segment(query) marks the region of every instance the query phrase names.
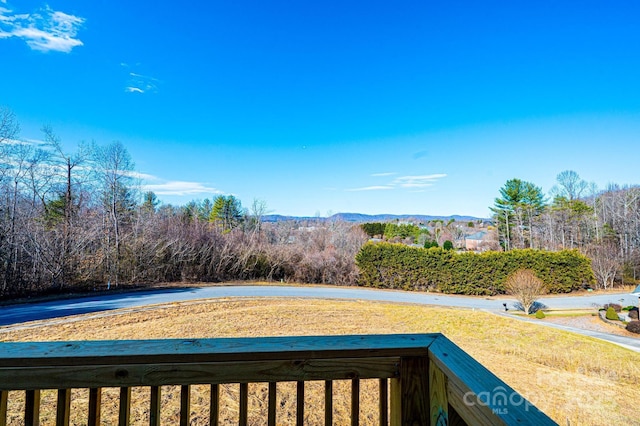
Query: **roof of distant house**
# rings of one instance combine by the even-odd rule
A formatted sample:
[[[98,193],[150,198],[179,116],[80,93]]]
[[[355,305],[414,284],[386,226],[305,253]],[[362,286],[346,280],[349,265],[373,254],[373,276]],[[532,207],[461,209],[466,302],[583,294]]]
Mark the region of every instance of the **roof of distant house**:
[[[482,240],[487,233],[486,231],[479,231],[479,232],[469,235],[464,238],[467,240]]]

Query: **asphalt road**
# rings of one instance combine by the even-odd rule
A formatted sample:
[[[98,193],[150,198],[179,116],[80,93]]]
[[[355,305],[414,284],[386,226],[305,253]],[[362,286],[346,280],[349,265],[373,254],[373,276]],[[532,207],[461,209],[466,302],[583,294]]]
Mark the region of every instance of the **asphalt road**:
[[[14,326],[28,321],[52,319],[74,315],[101,312],[117,309],[142,307],[150,305],[211,298],[248,297],[283,297],[368,300],[468,308],[490,311],[522,320],[528,320],[519,316],[512,316],[505,312],[503,303],[507,303],[507,308],[514,309],[515,299],[486,297],[474,297],[400,291],[353,288],[309,286],[305,287],[283,286],[258,286],[245,285],[237,286],[193,287],[164,289],[110,294],[61,300],[0,306],[0,326]],[[630,294],[614,293],[605,295],[567,296],[551,296],[538,299],[544,307],[552,309],[566,309],[593,308],[608,303],[618,303],[624,306],[637,305],[638,299]],[[574,332],[608,341],[640,353],[640,339],[586,330],[549,323],[537,322],[539,324]]]
[[[514,309],[515,299],[483,297],[474,297],[412,292],[355,288],[310,286],[306,287],[282,286],[242,286],[187,287],[125,293],[103,294],[95,296],[24,304],[0,306],[0,326],[12,325],[30,321],[56,318],[73,315],[167,303],[210,298],[239,297],[299,297],[333,299],[354,299],[403,303],[412,303],[500,311],[504,310],[503,303],[507,303],[508,308]],[[556,296],[540,298],[539,302],[548,308],[557,309],[591,308],[608,303],[619,303],[624,306],[637,304],[639,299],[628,294],[609,294],[605,295],[573,296]]]

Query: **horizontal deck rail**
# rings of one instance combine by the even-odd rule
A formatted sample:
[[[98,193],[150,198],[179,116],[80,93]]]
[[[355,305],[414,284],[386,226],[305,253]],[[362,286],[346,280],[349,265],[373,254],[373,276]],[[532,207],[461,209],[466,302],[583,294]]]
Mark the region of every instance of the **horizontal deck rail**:
[[[265,383],[266,417],[261,424],[281,424],[277,417],[277,391],[283,382],[295,382],[295,425],[305,424],[305,394],[309,381],[320,381],[324,386],[322,405],[325,424],[333,424],[334,381],[350,381],[351,425],[359,425],[362,393],[361,381],[374,379],[378,393],[377,422],[384,425],[425,425],[468,424],[472,425],[555,424],[551,419],[441,334],[401,334],[395,335],[319,336],[289,337],[119,341],[27,342],[0,342],[0,426],[10,423],[10,399],[19,393],[22,424],[35,425],[40,422],[42,390],[56,390],[54,419],[57,425],[68,425],[71,411],[72,389],[88,389],[83,415],[88,425],[97,425],[101,423],[102,391],[107,388],[119,388],[117,422],[122,425],[130,424],[132,388],[148,388],[148,420],[150,425],[166,424],[161,411],[163,388],[169,385],[178,386],[180,403],[179,424],[190,424],[192,414],[190,406],[192,385],[210,385],[209,414],[204,424],[219,425],[221,385],[238,384],[237,423],[248,424],[249,384]]]

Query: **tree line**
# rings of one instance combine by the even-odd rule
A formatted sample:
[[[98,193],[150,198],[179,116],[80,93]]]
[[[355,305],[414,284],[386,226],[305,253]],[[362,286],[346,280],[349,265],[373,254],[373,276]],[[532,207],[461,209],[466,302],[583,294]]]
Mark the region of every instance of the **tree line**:
[[[125,146],[118,141],[107,144],[81,143],[74,152],[68,152],[52,128],[45,125],[41,144],[20,140],[20,127],[15,115],[10,109],[0,107],[0,298],[77,289],[111,288],[123,285],[183,281],[219,281],[253,279],[335,284],[360,284],[355,257],[370,236],[381,235],[388,240],[433,247],[446,235],[459,247],[466,232],[454,223],[436,220],[430,222],[430,232],[413,225],[381,223],[358,226],[335,221],[295,221],[264,223],[262,219],[267,210],[265,201],[254,200],[248,209],[232,195],[192,201],[182,206],[162,204],[154,193],[141,191],[134,163]],[[512,178],[501,188],[492,208],[501,251],[526,248],[553,251],[577,249],[589,257],[599,285],[606,288],[617,281],[635,282],[640,271],[640,187],[610,184],[604,191],[583,180],[572,170],[557,175],[557,183],[547,197],[536,184]]]
[[[356,284],[357,271],[353,259],[367,237],[359,227],[337,222],[306,222],[264,223],[261,219],[266,211],[266,203],[256,199],[248,209],[234,196],[219,196],[211,200],[195,200],[183,206],[162,205],[153,192],[142,193],[133,162],[125,146],[118,141],[103,145],[83,142],[75,152],[68,152],[52,128],[45,126],[41,144],[20,140],[20,125],[11,109],[0,108],[0,297],[5,298],[51,292],[113,288],[123,285],[183,281],[218,281],[252,279],[338,284]]]
[[[640,276],[640,186],[611,184],[600,190],[595,184],[585,181],[575,171],[567,170],[558,174],[556,178],[557,183],[546,197],[541,188],[532,183],[517,179],[508,180],[500,190],[492,208],[502,250],[530,248],[554,251],[577,248],[591,258],[593,270],[600,286],[607,288],[613,285],[615,280],[634,283]]]

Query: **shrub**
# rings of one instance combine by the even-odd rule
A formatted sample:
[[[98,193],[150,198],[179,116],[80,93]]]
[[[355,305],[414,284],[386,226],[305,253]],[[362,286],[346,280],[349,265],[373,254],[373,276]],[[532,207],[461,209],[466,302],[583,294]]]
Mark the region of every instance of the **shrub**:
[[[609,307],[613,308],[615,312],[621,312],[622,308],[623,307],[619,304],[613,303],[609,303],[604,305],[604,309],[607,310],[608,310]]]
[[[640,334],[640,321],[636,320],[628,323],[626,327],[626,330],[631,332],[633,333]]]
[[[408,224],[400,224],[386,223],[384,230],[384,236],[387,240],[391,240],[397,237],[400,237],[400,239],[410,239],[412,243],[415,242],[423,231],[416,225]]]
[[[631,307],[633,308],[629,309],[628,314],[629,318],[637,320],[640,319],[639,316],[639,311],[638,307]]]
[[[630,306],[623,307],[622,310],[625,311],[629,311],[635,308],[638,309],[632,305],[628,305]]]
[[[443,244],[443,249],[448,250],[452,250],[454,249],[453,242],[449,240],[445,240]]]
[[[435,248],[439,247],[438,242],[434,240],[426,240],[424,244],[424,248],[431,248],[435,247]]]
[[[467,252],[463,253],[433,248],[426,250],[419,248],[387,243],[369,243],[362,246],[356,257],[356,264],[359,270],[359,285],[371,287],[416,290],[427,288],[445,293],[475,295],[489,295],[505,293],[505,282],[507,277],[519,269],[529,269],[544,282],[549,293],[567,293],[595,282],[589,259],[574,250],[555,252],[528,249],[503,252],[490,251],[483,253]],[[431,246],[431,241],[427,240],[425,247]]]
[[[537,319],[542,319],[546,317],[546,316],[542,310],[537,310],[535,316]]]
[[[619,319],[618,315],[613,307],[609,306],[606,311],[605,317],[609,320],[619,320]]]

